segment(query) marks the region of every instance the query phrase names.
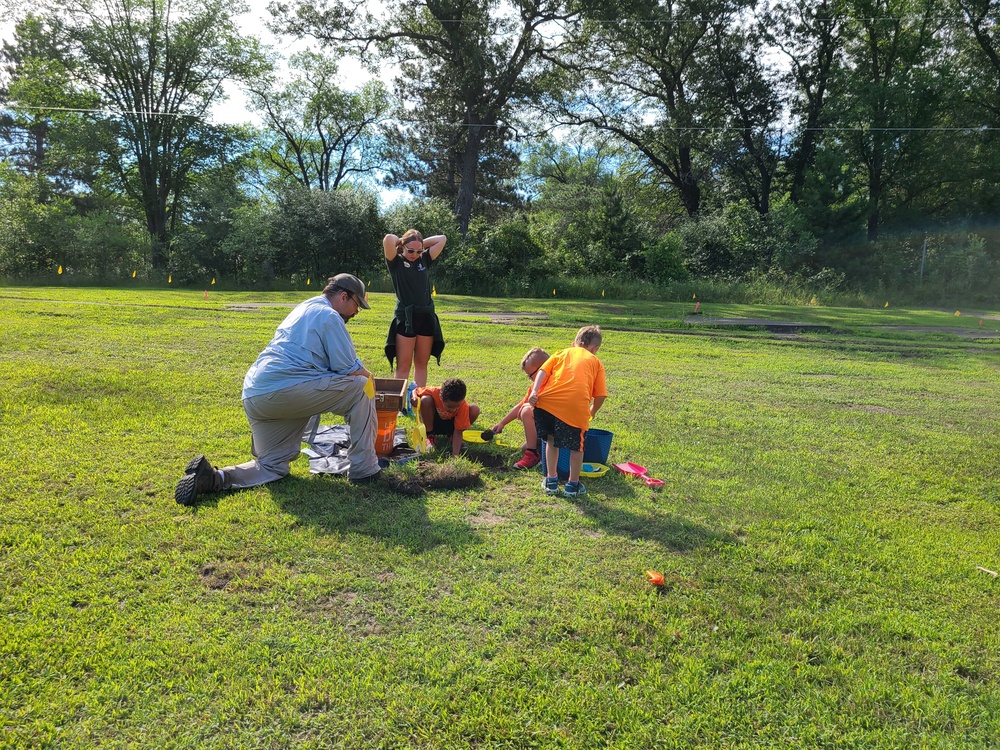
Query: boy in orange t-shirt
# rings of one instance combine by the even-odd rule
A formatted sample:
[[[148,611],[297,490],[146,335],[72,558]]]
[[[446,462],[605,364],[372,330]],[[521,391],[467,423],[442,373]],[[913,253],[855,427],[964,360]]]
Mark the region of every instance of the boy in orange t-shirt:
[[[523,399],[513,406],[506,416],[491,429],[494,434],[500,434],[506,425],[516,420],[521,421],[525,435],[525,441],[520,448],[524,453],[522,458],[514,464],[517,469],[531,469],[540,462],[540,456],[534,420],[534,408],[526,403],[532,390],[530,385]],[[532,382],[541,365],[549,359],[548,353],[540,347],[534,346],[522,357],[521,368]]]
[[[546,440],[546,477],[542,486],[547,495],[559,493],[557,468],[559,448],[570,450],[570,463],[569,478],[562,492],[564,496],[575,497],[586,494],[586,489],[579,480],[583,462],[584,436],[591,420],[602,406],[607,396],[604,366],[595,355],[602,343],[602,334],[598,326],[587,326],[578,330],[572,347],[558,352],[550,357],[537,371],[527,403],[533,406],[537,437]]]
[[[463,432],[475,422],[481,412],[477,404],[469,404],[465,401],[467,390],[463,381],[457,378],[448,378],[438,387],[429,386],[416,388],[411,397],[412,406],[420,409],[421,419],[426,426],[429,435],[451,436],[452,454],[456,456],[461,452]]]

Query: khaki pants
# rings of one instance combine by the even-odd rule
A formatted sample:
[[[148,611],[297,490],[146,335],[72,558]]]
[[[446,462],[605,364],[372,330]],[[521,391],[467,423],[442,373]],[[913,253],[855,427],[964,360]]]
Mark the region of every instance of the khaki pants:
[[[224,468],[226,489],[252,487],[279,479],[289,474],[291,462],[299,456],[304,431],[313,415],[329,412],[342,415],[349,428],[351,442],[348,454],[350,479],[360,479],[376,473],[379,468],[374,448],[377,420],[374,402],[363,393],[367,378],[356,376],[330,376],[269,393],[244,399],[243,405],[252,431],[251,451],[256,460]]]

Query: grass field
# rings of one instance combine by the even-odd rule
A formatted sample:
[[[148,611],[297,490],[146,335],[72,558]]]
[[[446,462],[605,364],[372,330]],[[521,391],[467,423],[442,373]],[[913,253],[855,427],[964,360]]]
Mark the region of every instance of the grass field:
[[[778,337],[762,332],[691,327],[682,322],[692,304],[437,298],[449,346],[430,379],[461,375],[490,426],[522,396],[527,384],[517,365],[528,346],[562,349],[584,322],[602,324],[610,397],[593,425],[615,432],[610,460],[639,462],[667,484],[660,492],[618,474],[588,481],[589,496],[575,500],[542,496],[539,472],[482,470],[482,487],[409,496],[309,473],[304,460],[280,483],[208,498],[191,509],[175,505],[172,490],[187,460],[203,451],[219,466],[249,458],[249,435],[239,398],[242,376],[288,309],[230,310],[235,303],[294,303],[310,295],[0,288],[0,747],[330,748],[995,747],[1000,736],[1000,580],[982,569],[1000,571],[1000,339],[968,339],[949,333],[865,328],[889,324],[1000,330],[996,312],[710,307],[710,317],[764,317],[832,325],[833,332]],[[393,300],[372,294],[372,307],[349,324],[364,363],[389,376],[381,350]],[[465,312],[541,312],[549,316],[497,325]],[[646,568],[665,574],[662,591],[645,582]]]

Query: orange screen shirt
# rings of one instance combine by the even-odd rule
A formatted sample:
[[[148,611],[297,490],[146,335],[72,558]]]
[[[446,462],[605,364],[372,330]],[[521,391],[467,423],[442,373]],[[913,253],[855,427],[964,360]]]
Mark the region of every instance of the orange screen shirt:
[[[448,412],[445,408],[441,393],[440,387],[427,386],[425,387],[418,387],[414,392],[418,398],[424,395],[430,395],[433,399],[438,417],[444,420],[450,420],[454,419],[454,427],[456,431],[462,431],[471,427],[469,408],[467,401],[463,399],[459,407],[453,412]],[[428,430],[432,427],[428,424]]]
[[[548,375],[537,400],[537,406],[549,412],[567,424],[586,430],[590,421],[590,402],[593,397],[607,397],[605,373],[603,365],[596,356],[583,347],[573,347],[553,354],[541,367]]]

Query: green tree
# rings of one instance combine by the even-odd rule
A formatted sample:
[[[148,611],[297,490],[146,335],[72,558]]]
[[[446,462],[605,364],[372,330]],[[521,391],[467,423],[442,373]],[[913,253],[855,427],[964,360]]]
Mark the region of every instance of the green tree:
[[[311,189],[334,190],[348,177],[367,175],[382,167],[384,144],[383,128],[391,109],[390,96],[381,81],[370,81],[354,92],[344,91],[335,84],[338,68],[336,61],[313,52],[304,52],[293,56],[290,61],[294,74],[292,80],[281,88],[270,75],[250,85],[251,98],[256,110],[263,116],[270,139],[264,153],[265,160],[285,180],[291,180]]]
[[[556,115],[562,123],[587,126],[612,135],[639,152],[666,185],[677,192],[685,212],[692,217],[701,211],[705,186],[714,173],[712,130],[722,125],[717,107],[710,106],[719,96],[713,34],[726,27],[750,0],[680,0],[672,3],[653,0],[621,0],[617,3],[589,2],[584,5],[586,20],[561,62],[569,77]]]
[[[381,240],[385,233],[384,224],[378,213],[376,197],[373,193],[360,187],[347,184],[334,191],[309,190],[295,184],[283,190],[271,215],[269,237],[275,249],[274,269],[277,276],[284,277],[303,275],[316,279],[325,278],[340,272],[349,272],[361,277],[369,276],[380,268],[382,259]]]
[[[89,110],[97,104],[93,92],[81,89],[74,80],[75,61],[69,51],[69,42],[65,27],[59,19],[28,15],[15,24],[13,37],[0,47],[0,101],[4,102],[6,111],[0,117],[0,155],[26,173],[44,178],[40,199],[45,200],[50,192],[65,195],[76,194],[92,185],[96,179],[96,159],[91,148],[96,128],[86,115],[73,110]]]
[[[722,15],[713,25],[711,36],[713,56],[710,70],[714,73],[701,85],[701,98],[718,110],[711,120],[720,126],[713,137],[715,157],[731,181],[735,200],[746,199],[762,217],[769,213],[773,186],[783,149],[783,135],[778,124],[781,114],[781,104],[776,87],[776,76],[761,59],[760,50],[764,45],[764,36],[758,25],[750,25],[745,28]]]
[[[551,259],[551,265],[566,275],[599,275],[611,277],[641,276],[645,270],[645,247],[654,241],[648,225],[636,209],[633,181],[622,177],[622,153],[603,140],[572,145],[542,143],[527,160],[526,167],[533,185],[532,214],[533,232]]]
[[[422,154],[424,175],[445,175],[443,185],[455,184],[454,209],[461,233],[467,232],[477,198],[481,172],[488,181],[496,175],[486,173],[482,155],[492,144],[494,154],[503,152],[499,145],[512,133],[505,126],[514,121],[518,107],[533,100],[548,90],[550,66],[548,62],[558,44],[546,30],[545,25],[571,17],[564,0],[449,0],[392,0],[379,7],[378,15],[347,0],[330,0],[317,6],[310,0],[294,0],[290,6],[281,5],[283,28],[297,35],[310,35],[334,45],[344,45],[362,54],[365,59],[398,63],[396,95],[412,109],[412,120],[426,123],[436,136],[431,141],[425,128],[412,129],[413,143],[434,143],[435,152]],[[416,175],[403,171],[401,179],[412,180]],[[421,166],[418,160],[408,166]]]
[[[851,16],[845,32],[846,75],[837,90],[833,104],[840,113],[838,123],[843,135],[828,145],[847,150],[863,177],[867,194],[866,227],[869,241],[877,239],[885,212],[896,205],[910,175],[927,157],[934,158],[928,147],[933,137],[931,128],[939,125],[942,108],[946,102],[938,69],[942,51],[940,33],[943,23],[938,3],[933,0],[847,0],[846,7]]]
[[[146,246],[140,241],[141,228],[124,206],[113,205],[91,210],[82,216],[73,197],[54,194],[43,176],[27,174],[0,161],[0,277],[21,279],[52,278],[61,265],[66,276],[98,281],[124,278],[134,270],[145,269],[142,253]]]
[[[151,242],[151,264],[154,269],[166,268],[168,239],[178,223],[180,203],[197,169],[218,157],[218,150],[228,139],[223,129],[210,126],[206,120],[210,107],[222,99],[224,81],[253,74],[258,63],[257,44],[240,36],[234,19],[246,6],[214,0],[103,0],[48,0],[51,13],[63,21],[71,44],[75,78],[86,88],[97,93],[101,108],[109,113],[102,119],[107,136],[99,146],[112,181],[141,207]]]
[[[950,6],[962,21],[954,36],[955,64],[951,72],[952,90],[958,92],[947,111],[952,120],[948,124],[961,129],[946,134],[953,146],[955,140],[961,140],[966,149],[960,160],[951,162],[952,166],[966,166],[962,189],[950,182],[950,197],[968,212],[994,217],[1000,210],[1000,142],[1000,31],[1000,5],[989,0],[952,0]]]
[[[807,178],[814,165],[822,132],[835,118],[828,105],[831,86],[841,70],[841,51],[844,29],[844,15],[843,0],[785,0],[776,4],[762,15],[760,28],[766,43],[779,50],[788,67],[782,79],[790,92],[787,103],[796,130],[785,165],[789,178],[789,195],[794,204],[802,200]]]

